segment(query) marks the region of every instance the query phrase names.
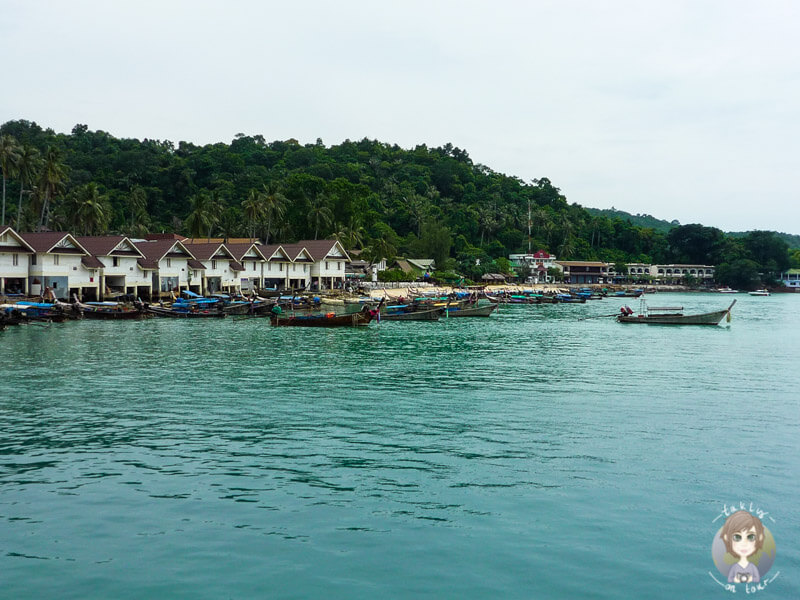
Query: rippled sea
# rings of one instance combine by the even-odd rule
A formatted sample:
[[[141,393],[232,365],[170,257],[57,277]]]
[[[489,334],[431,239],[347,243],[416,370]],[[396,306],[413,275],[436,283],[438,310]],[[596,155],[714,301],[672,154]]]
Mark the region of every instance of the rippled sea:
[[[0,338],[0,598],[460,598],[725,598],[709,549],[723,508],[742,501],[769,513],[764,521],[776,538],[777,554],[763,598],[797,598],[800,594],[800,379],[800,296],[752,297],[739,293],[731,324],[711,328],[623,325],[606,316],[637,300],[605,300],[576,305],[504,307],[489,319],[452,319],[435,323],[385,322],[358,330],[270,328],[267,320],[84,322],[9,328]],[[651,295],[650,305],[684,305],[688,313],[724,308],[733,297],[709,294]]]

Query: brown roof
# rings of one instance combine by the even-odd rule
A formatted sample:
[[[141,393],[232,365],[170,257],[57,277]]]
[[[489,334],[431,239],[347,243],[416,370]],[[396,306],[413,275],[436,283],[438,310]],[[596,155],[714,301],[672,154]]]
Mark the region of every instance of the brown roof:
[[[88,256],[83,256],[81,259],[81,263],[86,267],[90,269],[101,269],[106,266],[95,256],[90,255]]]
[[[311,257],[311,260],[313,260],[313,256],[307,249],[304,245],[300,243],[294,244],[281,244],[281,247],[292,261],[295,261],[300,254],[305,250]],[[300,262],[309,262],[309,259],[301,259]]]
[[[126,236],[117,235],[115,236],[82,236],[76,238],[80,244],[93,256],[109,256],[120,243],[127,239]],[[141,254],[139,251],[137,254]],[[135,247],[132,243],[130,244]]]
[[[68,233],[62,232],[38,232],[34,233],[24,233],[18,234],[38,253],[43,253],[48,252],[55,246],[65,238],[69,237],[83,250],[80,243],[72,236]],[[80,251],[81,255],[86,251]]]
[[[141,242],[137,242],[134,244],[147,260],[155,260],[157,262],[167,254],[176,243],[176,240],[172,239],[161,239],[161,240]],[[193,254],[189,250],[190,254],[189,258],[194,258]]]
[[[203,263],[196,259],[189,259],[187,262],[187,266],[192,269],[200,270],[201,269],[206,269],[206,268],[203,264]]]
[[[178,240],[182,241],[187,239],[187,238],[178,234],[172,233],[157,233],[145,235],[145,239],[153,241],[158,240],[171,240],[173,241]]]
[[[215,256],[221,247],[229,257],[231,254],[228,249],[224,244],[217,242],[208,243],[206,242],[198,242],[194,243],[186,242],[182,243],[197,260],[210,260]]]
[[[261,249],[265,247],[253,242],[239,243],[232,243],[230,242],[225,244],[227,249],[229,250],[235,259],[241,261],[250,249],[251,247],[255,247],[257,252],[261,252]]]
[[[301,240],[297,245],[305,248],[316,262],[323,260],[338,242],[335,240]],[[349,257],[342,246],[342,250],[344,253],[344,260],[349,260]]]
[[[231,270],[238,271],[243,271],[245,270],[241,263],[236,261],[231,260],[230,263]]]
[[[19,242],[23,245],[17,246],[0,246],[0,250],[6,252],[10,252],[29,253],[33,252],[33,248],[28,245],[24,240],[21,235],[16,232],[12,227],[6,227],[0,231],[0,237],[8,233]]]
[[[248,238],[213,238],[182,238],[182,242],[184,240],[190,243],[224,243],[227,247],[231,244],[249,244],[258,243],[258,239]]]

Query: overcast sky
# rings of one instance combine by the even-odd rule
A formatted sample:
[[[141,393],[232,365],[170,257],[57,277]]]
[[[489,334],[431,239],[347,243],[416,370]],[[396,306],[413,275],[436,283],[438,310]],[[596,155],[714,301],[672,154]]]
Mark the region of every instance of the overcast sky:
[[[658,0],[438,1],[434,0],[288,1],[52,0],[0,0],[0,51],[3,57],[0,122],[24,118],[66,133],[78,122],[119,136],[200,143],[230,142],[237,133],[312,143],[320,137],[327,146],[364,137],[407,147],[450,143],[467,150],[474,162],[526,181],[547,176],[571,202],[735,230],[768,229],[800,234],[800,41],[800,2],[793,0]]]

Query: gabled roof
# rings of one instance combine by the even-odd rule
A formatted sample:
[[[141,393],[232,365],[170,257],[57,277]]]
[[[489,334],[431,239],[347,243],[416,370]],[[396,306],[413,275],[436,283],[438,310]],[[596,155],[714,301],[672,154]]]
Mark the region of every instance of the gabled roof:
[[[342,259],[346,261],[351,260],[341,243],[336,240],[301,240],[298,244],[306,249],[311,256],[314,262],[319,262],[327,258],[332,259]]]
[[[187,262],[187,266],[192,269],[199,270],[205,270],[206,268],[204,264],[203,266],[203,263],[196,259],[189,259]]]
[[[144,269],[158,269],[158,263],[174,250],[178,253],[185,254],[188,259],[193,259],[195,258],[189,250],[179,240],[169,239],[160,239],[160,240],[140,242],[136,242],[135,245],[142,253],[144,257],[137,261],[140,266]]]
[[[236,271],[244,271],[245,269],[240,262],[231,260],[230,265],[231,270]]]
[[[205,260],[235,258],[225,244],[217,242],[218,243],[197,242],[193,243],[187,242],[183,242],[184,247],[198,260]]]
[[[241,261],[246,258],[250,259],[267,260],[266,256],[262,253],[261,248],[265,247],[253,242],[247,242],[245,243],[226,243],[226,247],[237,261]]]
[[[413,267],[421,271],[432,270],[434,269],[435,261],[434,259],[417,259],[407,258],[408,263]]]
[[[293,260],[299,253],[304,251],[304,249],[298,246],[295,250],[292,250],[293,254],[292,255],[285,245],[275,244],[270,245],[258,245],[258,249],[267,261],[285,261],[292,262]],[[296,246],[298,245],[289,245],[290,250],[292,246]],[[306,254],[310,259],[310,255]]]
[[[89,255],[81,257],[81,262],[86,268],[91,269],[102,269],[106,266],[95,256]]]
[[[79,254],[90,254],[71,234],[62,232],[37,232],[35,233],[21,233],[20,235],[33,249],[37,253],[56,253]]]
[[[0,243],[0,251],[6,252],[23,253],[32,253],[36,251],[22,238],[23,237],[10,227],[6,227],[0,231],[0,242],[5,239],[10,239],[16,242],[15,244],[4,244]]]
[[[302,262],[311,263],[316,262],[314,257],[307,249],[304,244],[300,243],[295,244],[282,244],[281,247],[292,262]]]
[[[101,256],[110,256],[115,253],[124,254],[132,254],[141,258],[145,257],[132,241],[125,236],[119,235],[114,236],[82,236],[76,238],[81,245],[92,255],[96,257]]]

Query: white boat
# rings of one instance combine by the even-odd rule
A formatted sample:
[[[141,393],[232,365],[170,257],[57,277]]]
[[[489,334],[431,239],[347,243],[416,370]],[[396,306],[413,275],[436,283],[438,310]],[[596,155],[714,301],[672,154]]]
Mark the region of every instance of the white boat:
[[[719,288],[717,291],[720,293],[739,293],[739,290],[731,289],[730,287],[727,287],[723,288]]]
[[[770,292],[768,290],[764,289],[758,289],[760,290],[751,291],[750,290],[749,295],[754,296],[770,296]]]

